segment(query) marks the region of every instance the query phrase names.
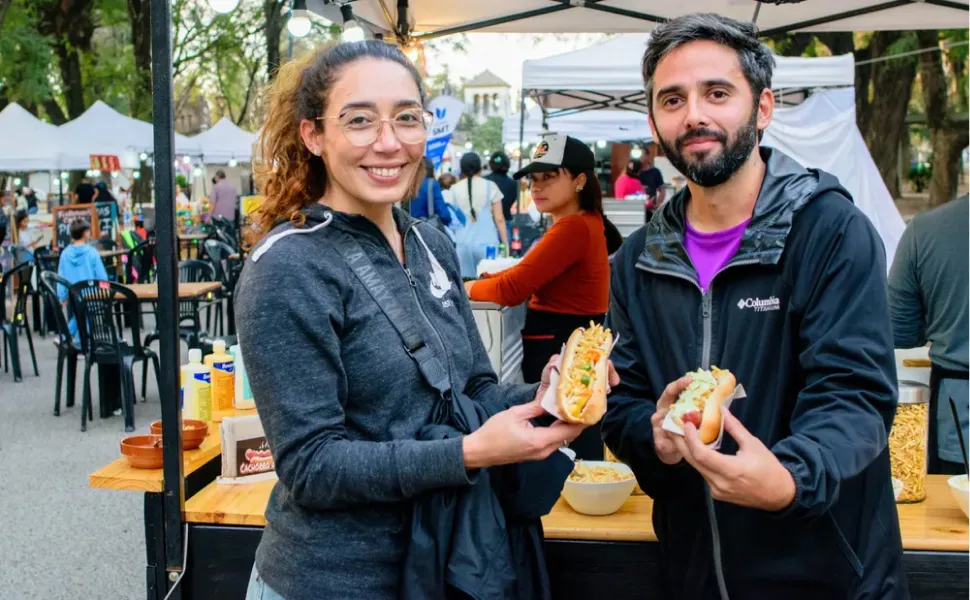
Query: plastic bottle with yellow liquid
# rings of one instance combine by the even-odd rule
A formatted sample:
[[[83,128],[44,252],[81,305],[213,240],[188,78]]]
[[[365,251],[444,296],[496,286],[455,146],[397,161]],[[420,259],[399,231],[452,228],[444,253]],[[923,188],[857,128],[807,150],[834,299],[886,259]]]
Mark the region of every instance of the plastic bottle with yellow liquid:
[[[213,353],[205,357],[204,363],[212,369],[212,412],[223,412],[233,410],[234,392],[234,364],[233,357],[226,352],[226,343],[222,340],[213,341]]]
[[[181,367],[181,407],[184,418],[210,421],[212,416],[211,389],[211,368],[202,364],[202,354],[200,349],[190,349],[188,354],[189,362]]]

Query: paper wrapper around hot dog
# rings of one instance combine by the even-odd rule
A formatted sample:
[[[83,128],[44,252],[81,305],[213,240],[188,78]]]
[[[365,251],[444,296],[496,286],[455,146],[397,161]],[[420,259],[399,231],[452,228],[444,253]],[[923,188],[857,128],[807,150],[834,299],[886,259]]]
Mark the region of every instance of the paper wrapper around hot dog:
[[[676,424],[669,412],[668,412],[662,424],[662,429],[672,433],[683,436],[684,432],[682,428]],[[742,385],[738,384],[731,395],[722,402],[722,406],[729,409],[733,401],[737,399],[741,399],[746,397],[746,393]],[[722,418],[718,435],[714,441],[706,445],[708,448],[716,450],[720,447],[724,431],[724,419]]]

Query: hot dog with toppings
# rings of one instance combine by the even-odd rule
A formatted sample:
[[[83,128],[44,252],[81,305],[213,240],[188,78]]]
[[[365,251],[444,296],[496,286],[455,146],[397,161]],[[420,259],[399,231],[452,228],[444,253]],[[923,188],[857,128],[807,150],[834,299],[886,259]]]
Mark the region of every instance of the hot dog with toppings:
[[[606,400],[608,377],[608,358],[612,347],[613,339],[611,331],[591,322],[589,328],[580,328],[573,332],[566,344],[563,356],[559,383],[557,391],[557,405],[564,420],[574,423],[596,424],[606,411]]]
[[[693,379],[669,410],[669,413],[674,422],[683,429],[686,422],[693,423],[703,444],[710,444],[716,440],[720,431],[722,416],[720,406],[733,392],[736,386],[735,376],[729,371],[712,366],[710,371],[701,369],[687,374]]]

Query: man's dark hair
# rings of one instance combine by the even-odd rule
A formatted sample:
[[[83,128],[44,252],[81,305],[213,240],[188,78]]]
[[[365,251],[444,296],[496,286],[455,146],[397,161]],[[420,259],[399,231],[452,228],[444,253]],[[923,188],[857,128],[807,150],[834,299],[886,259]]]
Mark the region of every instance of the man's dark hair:
[[[226,178],[226,174],[224,170],[220,169],[216,171],[215,176],[218,179],[224,179]]]
[[[489,164],[490,170],[494,173],[505,174],[509,171],[510,161],[507,155],[503,152],[494,152],[489,159]]]
[[[87,221],[81,220],[76,220],[70,224],[70,235],[72,240],[77,241],[82,240],[86,232],[91,229],[91,225]]]
[[[644,81],[648,109],[652,116],[653,107],[652,103],[653,83],[652,78],[660,61],[677,48],[688,43],[698,41],[712,41],[733,49],[737,54],[741,69],[751,89],[756,105],[763,89],[771,89],[771,79],[775,61],[769,49],[759,41],[757,27],[752,23],[735,20],[712,13],[694,13],[670,20],[653,30],[642,61],[641,70]]]

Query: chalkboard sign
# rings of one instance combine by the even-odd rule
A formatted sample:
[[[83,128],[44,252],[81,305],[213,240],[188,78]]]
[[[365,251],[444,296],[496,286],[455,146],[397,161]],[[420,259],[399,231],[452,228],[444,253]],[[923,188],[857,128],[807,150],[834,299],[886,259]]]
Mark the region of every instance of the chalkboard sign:
[[[94,204],[98,212],[99,228],[100,233],[99,238],[106,238],[118,242],[118,206],[116,202],[95,202]]]
[[[100,230],[97,207],[90,205],[79,205],[57,206],[53,207],[53,216],[55,229],[53,243],[56,248],[61,249],[68,247],[72,242],[70,234],[70,227],[73,222],[83,220],[91,224],[91,239],[99,239]]]

